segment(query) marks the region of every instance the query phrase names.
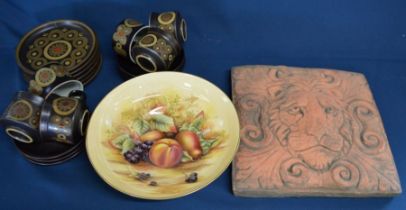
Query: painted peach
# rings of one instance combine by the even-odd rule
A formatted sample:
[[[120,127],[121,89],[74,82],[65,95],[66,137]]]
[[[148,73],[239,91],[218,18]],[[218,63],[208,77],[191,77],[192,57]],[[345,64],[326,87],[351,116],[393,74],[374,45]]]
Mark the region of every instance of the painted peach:
[[[200,143],[199,137],[194,132],[190,131],[181,131],[176,135],[176,139],[180,144],[185,151],[194,159],[197,159],[201,157],[202,153],[202,149]]]
[[[154,131],[150,131],[142,135],[140,138],[141,141],[154,141],[160,139],[162,139],[165,135],[164,133],[156,130],[152,130]]]
[[[175,166],[180,163],[181,160],[183,155],[183,151],[182,147],[176,140],[167,138],[165,138],[155,142],[149,152],[149,157],[151,162],[155,165],[162,168],[170,168]]]

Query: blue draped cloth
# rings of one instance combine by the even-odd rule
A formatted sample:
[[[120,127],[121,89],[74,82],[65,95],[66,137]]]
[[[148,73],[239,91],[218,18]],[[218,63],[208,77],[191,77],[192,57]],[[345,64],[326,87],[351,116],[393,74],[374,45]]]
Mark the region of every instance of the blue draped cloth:
[[[179,10],[187,20],[189,39],[185,45],[186,59],[185,72],[200,76],[214,83],[230,95],[230,67],[249,64],[263,64],[329,68],[340,69],[364,73],[368,80],[384,122],[401,180],[405,184],[406,166],[406,134],[405,129],[406,107],[406,0],[383,1],[375,0],[295,0],[210,0],[198,1],[172,0],[119,0],[115,1],[77,0],[73,1],[63,0],[54,1],[44,0],[1,0],[0,8],[0,111],[4,110],[15,92],[28,88],[15,61],[15,49],[20,38],[35,26],[47,21],[59,19],[75,19],[85,22],[94,29],[97,34],[103,59],[103,67],[96,79],[86,87],[89,107],[93,110],[101,99],[113,88],[123,82],[117,71],[117,65],[111,45],[111,37],[118,22],[124,18],[131,17],[147,23],[149,13],[155,11]],[[206,209],[406,209],[406,198],[404,194],[394,198],[265,198],[252,199],[235,197],[232,193],[230,168],[219,178],[207,187],[186,197],[165,201],[149,201],[132,198],[117,191],[102,181],[93,169],[85,152],[61,165],[46,167],[31,164],[20,155],[5,132],[0,132],[0,209]]]

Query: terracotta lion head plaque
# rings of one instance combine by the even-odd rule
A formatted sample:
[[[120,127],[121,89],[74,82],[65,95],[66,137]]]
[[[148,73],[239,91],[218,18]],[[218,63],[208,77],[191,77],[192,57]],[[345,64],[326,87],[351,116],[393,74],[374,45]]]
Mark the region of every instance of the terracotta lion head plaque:
[[[240,133],[241,145],[233,163],[233,190],[236,195],[247,196],[388,196],[401,193],[401,188],[397,172],[380,116],[365,78],[362,74],[335,70],[298,68],[279,66],[243,66],[232,69],[233,100],[237,108],[240,119],[241,129]]]

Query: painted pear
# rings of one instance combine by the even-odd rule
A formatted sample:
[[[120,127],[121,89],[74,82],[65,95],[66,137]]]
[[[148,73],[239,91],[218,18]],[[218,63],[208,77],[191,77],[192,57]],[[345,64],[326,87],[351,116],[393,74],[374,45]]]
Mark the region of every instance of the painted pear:
[[[202,149],[200,143],[200,141],[198,135],[191,131],[182,131],[178,133],[175,138],[186,152],[195,160],[200,158],[202,154]]]

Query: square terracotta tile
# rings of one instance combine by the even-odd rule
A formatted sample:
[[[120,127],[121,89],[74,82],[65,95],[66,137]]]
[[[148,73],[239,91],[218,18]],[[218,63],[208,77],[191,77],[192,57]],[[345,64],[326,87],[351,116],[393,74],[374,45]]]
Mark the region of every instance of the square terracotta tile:
[[[401,193],[400,182],[381,118],[366,80],[363,74],[335,70],[287,67],[283,66],[243,66],[232,69],[232,83],[233,99],[239,115],[241,128],[240,132],[241,144],[233,163],[233,192],[238,196],[264,197],[269,196],[346,196],[350,197],[367,196],[392,196]]]

